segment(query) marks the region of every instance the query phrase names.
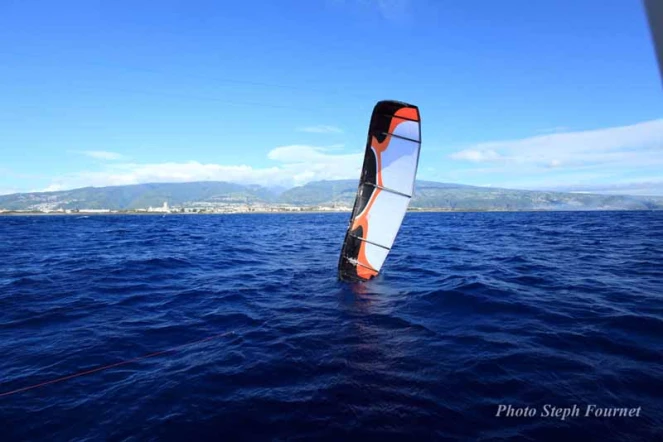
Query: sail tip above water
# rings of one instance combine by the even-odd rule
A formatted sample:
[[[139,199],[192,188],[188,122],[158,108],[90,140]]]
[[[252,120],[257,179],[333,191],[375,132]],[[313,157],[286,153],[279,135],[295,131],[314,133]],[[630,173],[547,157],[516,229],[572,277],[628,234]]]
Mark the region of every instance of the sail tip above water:
[[[385,100],[377,103],[374,107],[370,122],[363,165],[358,189],[352,214],[339,259],[338,276],[340,280],[350,282],[368,281],[379,273],[396,237],[413,193],[421,143],[420,114],[417,106],[403,102],[391,100]]]

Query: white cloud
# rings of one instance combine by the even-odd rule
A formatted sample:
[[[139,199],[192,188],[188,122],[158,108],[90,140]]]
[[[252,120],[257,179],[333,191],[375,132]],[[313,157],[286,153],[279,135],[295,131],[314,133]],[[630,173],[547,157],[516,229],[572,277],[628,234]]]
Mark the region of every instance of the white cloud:
[[[49,187],[54,190],[68,189],[89,186],[123,185],[156,182],[226,181],[234,183],[288,186],[301,185],[313,180],[324,180],[358,178],[362,163],[363,153],[342,154],[328,153],[328,148],[305,145],[289,145],[275,148],[268,153],[268,158],[276,163],[273,167],[258,168],[247,165],[228,165],[212,163],[202,163],[197,161],[150,163],[116,163],[108,164],[100,171],[85,171],[58,177]]]
[[[342,133],[343,131],[342,129],[335,126],[327,125],[317,125],[313,126],[300,127],[300,128],[296,129],[301,132],[314,133],[324,134],[337,133]]]
[[[53,192],[61,190],[63,190],[63,188],[61,184],[57,183],[53,183],[43,189],[39,190],[39,192]]]
[[[656,175],[663,167],[663,118],[631,125],[594,130],[553,133],[512,140],[479,143],[467,146],[448,155],[453,161],[447,163],[447,169],[444,173],[443,180],[478,185],[490,182],[498,187],[526,189],[573,190],[597,190],[627,180],[644,181],[647,175]],[[633,186],[609,190],[626,194],[630,189],[637,193],[663,194],[661,185],[646,185],[637,189]]]
[[[80,151],[79,153],[92,158],[101,160],[112,161],[124,159],[124,155],[114,152],[98,150],[89,150],[85,151]]]
[[[659,119],[627,126],[585,131],[541,135],[518,140],[481,143],[451,154],[449,158],[479,163],[493,162],[505,165],[526,165],[544,167],[574,167],[618,164],[622,166],[651,165],[652,161],[663,162],[663,119]]]
[[[642,177],[635,179],[624,179],[616,180],[609,184],[596,184],[574,185],[559,186],[557,190],[581,193],[621,194],[640,195],[663,195],[663,177],[659,176],[657,177]]]
[[[326,153],[330,149],[305,145],[291,145],[276,148],[269,152],[268,158],[283,163],[279,168],[280,172],[284,174],[284,178],[292,177],[292,184],[300,185],[313,180],[324,180],[354,178],[358,178],[364,153],[338,154]]]
[[[556,126],[554,127],[546,128],[539,131],[539,133],[547,133],[545,134],[552,133],[556,133],[569,132],[570,128],[566,126]]]
[[[473,162],[481,162],[496,161],[502,158],[500,154],[490,149],[483,150],[471,149],[466,149],[452,154],[449,156],[453,159],[461,160],[465,160]]]

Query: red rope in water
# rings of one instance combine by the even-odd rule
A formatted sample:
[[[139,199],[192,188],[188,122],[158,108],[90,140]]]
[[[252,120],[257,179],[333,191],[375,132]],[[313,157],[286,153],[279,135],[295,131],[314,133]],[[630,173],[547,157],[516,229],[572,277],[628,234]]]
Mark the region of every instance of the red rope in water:
[[[98,372],[140,361],[146,359],[177,351],[183,348],[236,333],[233,331],[215,335],[206,337],[206,338],[186,343],[175,347],[151,353],[138,357],[90,369],[36,384],[1,393],[0,394],[0,398],[52,384]]]

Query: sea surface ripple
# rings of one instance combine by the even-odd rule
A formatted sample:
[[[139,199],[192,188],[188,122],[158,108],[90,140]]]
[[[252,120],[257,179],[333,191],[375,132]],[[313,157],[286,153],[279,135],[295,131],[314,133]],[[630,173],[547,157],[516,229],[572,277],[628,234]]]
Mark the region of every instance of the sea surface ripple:
[[[156,357],[0,398],[1,441],[28,440],[493,440],[659,440],[663,424],[663,212],[558,212],[554,213],[409,213],[381,275],[367,284],[349,285],[337,281],[336,265],[349,214],[286,214],[131,216],[24,216],[0,217],[0,393],[225,333],[229,334]],[[641,407],[640,418],[541,418],[544,404],[559,406]],[[540,416],[527,418],[495,417],[498,405],[537,407]]]

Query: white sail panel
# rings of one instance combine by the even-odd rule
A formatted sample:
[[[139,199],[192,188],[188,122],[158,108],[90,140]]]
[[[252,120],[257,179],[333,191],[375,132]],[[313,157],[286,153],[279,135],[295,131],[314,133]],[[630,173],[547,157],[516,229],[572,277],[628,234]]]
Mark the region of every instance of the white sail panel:
[[[383,190],[378,189],[372,205],[368,209],[366,217],[368,222],[367,232],[363,233],[366,240],[391,249],[407,209],[410,198]]]
[[[381,154],[381,169],[380,174],[383,187],[411,196],[414,189],[414,184],[419,154],[420,144],[415,142],[395,137],[391,137],[388,147]],[[399,124],[399,127],[411,122]]]
[[[367,261],[370,267],[378,271],[380,270],[390,250],[370,243],[367,243],[364,245],[365,249],[365,253]]]
[[[397,136],[409,139],[415,141],[420,142],[420,130],[419,123],[414,121],[397,119],[398,118],[394,118],[394,121],[397,123],[393,129],[392,128],[392,133]]]

